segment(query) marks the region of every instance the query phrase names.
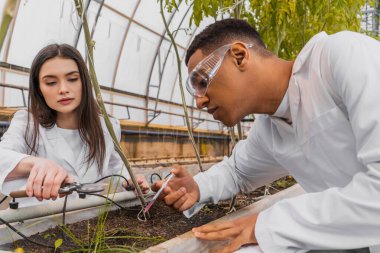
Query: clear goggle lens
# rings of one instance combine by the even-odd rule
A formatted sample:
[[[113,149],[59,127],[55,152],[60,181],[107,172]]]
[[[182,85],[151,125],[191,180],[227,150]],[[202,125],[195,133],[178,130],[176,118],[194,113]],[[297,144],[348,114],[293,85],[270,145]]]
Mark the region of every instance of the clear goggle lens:
[[[189,76],[186,86],[187,89],[190,94],[195,97],[201,97],[205,95],[210,79],[208,75],[207,74],[196,71],[192,71]]]
[[[222,46],[213,52],[208,56],[201,61],[191,72],[187,81],[186,87],[190,94],[195,97],[203,97],[206,93],[207,89],[211,82],[214,76],[215,76],[223,61],[225,54],[230,48],[231,44]]]
[[[208,87],[221,66],[224,59],[226,53],[230,48],[232,44],[227,44],[217,49],[197,64],[195,68],[190,72],[189,77],[186,84],[186,87],[189,93],[194,97],[201,97],[205,96]],[[246,48],[251,48],[254,44],[246,44]]]

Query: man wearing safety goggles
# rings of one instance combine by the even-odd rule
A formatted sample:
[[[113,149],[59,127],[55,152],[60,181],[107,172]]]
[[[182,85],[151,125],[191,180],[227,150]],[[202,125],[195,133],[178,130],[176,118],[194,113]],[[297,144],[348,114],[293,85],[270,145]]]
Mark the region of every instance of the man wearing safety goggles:
[[[307,192],[299,197],[283,200],[256,215],[252,215],[217,225],[207,225],[193,229],[196,237],[206,240],[232,240],[225,252],[231,252],[246,244],[258,244],[263,252],[276,253],[340,250],[330,252],[380,252],[380,99],[380,42],[364,35],[347,31],[329,35],[323,32],[316,35],[306,44],[294,61],[285,61],[267,51],[257,32],[244,21],[229,19],[214,23],[196,36],[187,53],[186,60],[189,71],[187,89],[194,97],[199,108],[205,108],[216,119],[231,127],[250,114],[258,114],[246,140],[240,141],[235,147],[232,156],[193,178],[189,173],[178,166],[172,171],[176,176],[164,190],[162,197],[167,204],[180,211],[186,210],[191,215],[198,211],[205,203],[228,199],[240,192],[249,192],[290,173]]]

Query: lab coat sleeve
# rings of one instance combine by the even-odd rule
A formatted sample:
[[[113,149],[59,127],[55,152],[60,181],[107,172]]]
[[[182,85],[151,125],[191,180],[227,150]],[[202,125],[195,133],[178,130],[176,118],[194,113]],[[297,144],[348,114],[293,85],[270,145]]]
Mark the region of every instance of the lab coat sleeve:
[[[230,158],[225,157],[223,161],[215,165],[208,170],[202,173],[198,173],[195,178],[200,190],[200,199],[198,203],[183,214],[189,217],[199,211],[204,204],[209,202],[216,203],[221,200],[230,199],[239,192],[248,192],[267,184],[289,173],[277,163],[264,147],[266,145],[261,145],[259,137],[256,133],[256,128],[261,126],[258,119],[251,129],[248,138],[237,143]]]
[[[24,136],[27,123],[28,112],[24,110],[20,110],[14,114],[14,116],[7,131],[3,135],[0,142],[0,188],[2,193],[6,194],[10,193],[3,189],[5,179],[8,175],[17,165],[23,158],[28,157],[27,152],[27,146],[25,142]]]
[[[130,177],[128,172],[120,156],[114,148],[110,157],[109,166],[107,171],[107,175],[115,174],[118,175],[122,175],[128,179]],[[111,120],[117,139],[117,140],[120,144],[121,138],[121,128],[119,120],[115,119],[112,118]],[[105,131],[109,131],[106,128]],[[113,146],[113,142],[112,144],[108,144]]]
[[[305,252],[310,249],[355,249],[380,244],[380,149],[380,104],[379,100],[380,88],[380,43],[368,37],[362,35],[347,32],[338,34],[335,39],[328,39],[322,51],[321,66],[327,66],[331,73],[322,73],[328,79],[331,86],[347,110],[350,123],[356,140],[357,159],[366,166],[367,170],[356,174],[350,183],[343,187],[330,188],[322,192],[305,194],[301,196],[279,202],[268,209],[260,213],[257,220],[255,232],[259,245],[265,253],[290,252]]]

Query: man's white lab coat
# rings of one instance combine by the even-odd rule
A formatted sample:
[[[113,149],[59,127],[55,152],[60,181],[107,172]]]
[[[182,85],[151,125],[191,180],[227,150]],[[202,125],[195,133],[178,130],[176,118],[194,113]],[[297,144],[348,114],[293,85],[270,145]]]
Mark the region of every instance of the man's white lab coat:
[[[101,118],[101,122],[104,134],[106,149],[102,175],[99,174],[96,161],[89,166],[85,163],[88,150],[84,144],[77,160],[69,145],[64,138],[59,132],[56,125],[50,129],[39,126],[40,133],[38,151],[37,156],[52,160],[66,169],[69,175],[73,176],[76,182],[85,183],[91,183],[103,176],[113,174],[120,174],[123,164],[121,159],[115,150],[112,139],[105,125],[103,118]],[[1,139],[0,146],[0,191],[7,196],[10,192],[25,188],[27,179],[22,179],[3,182],[7,176],[23,158],[27,157],[28,149],[24,138],[25,130],[27,123],[27,111],[21,110],[16,112],[7,131]],[[34,198],[27,198],[23,199],[19,199],[20,206],[30,205],[40,203]],[[116,135],[120,142],[121,132],[119,121],[111,119]],[[122,174],[128,175],[125,168]]]
[[[380,244],[380,43],[372,38],[354,32],[341,32],[333,35],[321,33],[313,37],[303,49],[295,61],[287,93],[282,105],[290,109],[292,125],[278,117],[264,115],[258,116],[247,139],[238,143],[231,157],[216,165],[206,172],[197,175],[196,180],[200,188],[201,196],[200,203],[211,201],[216,202],[222,199],[228,199],[240,191],[250,191],[290,173],[308,193],[298,197],[281,201],[258,215],[255,233],[260,247],[266,253],[306,252],[312,249],[350,249],[361,248]],[[190,211],[198,210],[197,206]],[[380,252],[372,248],[372,252]]]

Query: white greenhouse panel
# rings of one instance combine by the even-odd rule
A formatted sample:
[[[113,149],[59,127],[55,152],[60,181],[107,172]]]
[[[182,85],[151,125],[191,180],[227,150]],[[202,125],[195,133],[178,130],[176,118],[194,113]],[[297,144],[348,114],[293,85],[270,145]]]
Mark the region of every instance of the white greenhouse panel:
[[[184,47],[187,45],[192,32],[192,27],[190,27],[190,23],[189,21],[191,13],[192,15],[192,10],[191,6],[186,5],[184,0],[182,3],[179,7],[179,8],[178,12],[176,12],[171,23],[170,23],[169,27],[175,37],[176,43]]]
[[[23,0],[20,4],[10,47],[9,55],[7,61],[13,64],[25,67],[30,67],[32,60],[40,49],[48,44],[57,43],[65,43],[72,44],[76,33],[75,27],[77,23],[76,13],[74,9],[73,1],[69,0],[54,1],[48,0],[29,1]],[[41,9],[49,10],[47,11],[41,11]]]
[[[161,38],[138,25],[132,24],[131,26],[125,42],[121,57],[115,83],[115,88],[120,89],[138,94],[145,95],[150,71],[152,66],[152,62],[154,58],[158,42]]]
[[[162,85],[161,89],[160,98],[169,101],[171,101],[172,96],[180,96],[180,93],[176,93],[175,95],[173,90],[174,86],[177,82],[179,77],[178,74],[178,68],[176,55],[173,47],[171,47],[171,49],[168,55],[167,62],[167,63],[164,70],[161,85]],[[178,48],[178,51],[181,58],[184,53],[183,49]],[[183,72],[183,67],[182,69],[181,67],[182,76],[187,76],[187,73]],[[185,82],[183,82],[183,85],[185,85]],[[182,67],[182,63],[181,66]]]
[[[120,12],[129,17],[132,15],[135,8],[139,1],[140,0],[105,0],[105,5],[107,5]]]
[[[113,113],[114,116],[121,119],[128,119],[132,121],[144,121],[144,118],[145,110],[135,109],[125,106],[114,106]],[[135,98],[128,96],[113,96],[113,102],[120,104],[134,106],[138,107],[145,108],[145,100],[144,100],[140,98]]]
[[[11,88],[6,88],[1,92],[3,92],[4,106],[9,107],[23,107],[25,106],[23,102],[23,95],[20,90],[10,89]],[[27,99],[28,93],[25,93],[25,99],[27,105]]]
[[[23,87],[29,87],[29,75],[24,75],[7,71],[2,75],[2,79],[0,80],[4,80],[5,84],[8,84]]]
[[[128,20],[120,16],[116,15],[107,9],[103,9],[102,13],[97,22],[96,28],[93,39],[95,41],[94,58],[95,65],[96,71],[98,78],[99,83],[105,86],[112,87],[113,79],[117,62],[124,36],[125,31],[128,25]]]
[[[116,118],[142,123],[146,121],[147,111],[130,107],[152,108],[181,115],[181,116],[162,113],[150,123],[175,126],[185,126],[182,107],[160,102],[156,103],[156,99],[182,104],[181,96],[179,91],[177,61],[175,53],[161,19],[159,1],[145,0],[116,0],[94,1],[84,0],[84,6],[88,6],[87,13],[89,28],[95,42],[94,53],[94,62],[99,84],[135,95],[117,94],[103,91],[103,99],[108,102],[116,103],[121,105],[106,105],[107,111]],[[14,23],[14,31],[9,30],[4,44],[0,54],[0,61],[21,67],[30,68],[32,61],[39,50],[45,46],[54,43],[65,43],[76,46],[84,58],[88,62],[86,47],[83,28],[74,7],[74,0],[21,0]],[[213,22],[213,19],[206,19],[198,30],[194,25],[190,26],[189,19],[192,13],[192,9],[185,0],[180,2],[178,11],[173,14],[165,13],[165,17],[175,38],[181,59],[184,60],[187,48],[194,36],[208,24]],[[6,63],[4,68],[0,70],[0,83],[25,87],[29,87],[29,75],[18,71],[8,70]],[[0,87],[0,106],[19,107],[24,105],[24,101],[21,91],[9,88]],[[219,123],[207,121],[201,122],[193,121],[201,129],[207,129],[220,130]],[[213,120],[206,112],[197,110],[193,116]],[[182,79],[184,87],[187,79],[187,68],[182,61]],[[185,89],[185,98],[188,106],[194,106],[194,100]],[[6,0],[0,0],[0,12],[2,14]],[[141,95],[151,97],[147,107],[146,100]],[[6,56],[8,37],[10,42],[8,56]],[[25,100],[27,100],[28,91],[25,91]],[[153,113],[148,111],[148,116]]]
[[[160,11],[159,1],[153,0],[141,0],[141,2],[137,11],[134,18],[137,22],[150,29],[157,33],[161,34],[165,31],[164,25],[161,18]],[[165,18],[168,19],[169,15],[166,11],[165,14]]]
[[[182,99],[180,93],[181,95],[180,91],[178,77],[177,79],[174,86],[173,93],[172,102],[177,103],[182,103]],[[183,80],[183,84],[184,92],[185,96],[186,104],[190,106],[192,105],[194,99],[187,91],[185,85],[186,87],[186,80],[187,79]]]

